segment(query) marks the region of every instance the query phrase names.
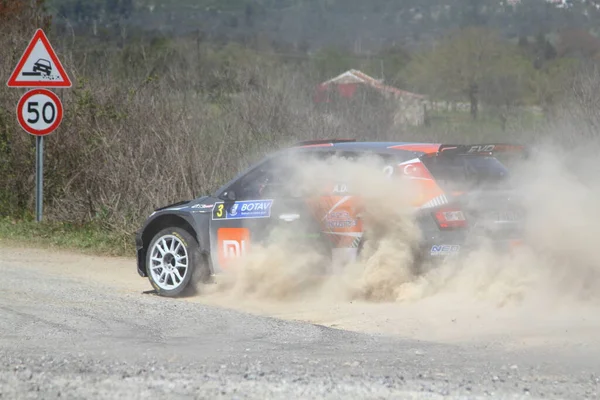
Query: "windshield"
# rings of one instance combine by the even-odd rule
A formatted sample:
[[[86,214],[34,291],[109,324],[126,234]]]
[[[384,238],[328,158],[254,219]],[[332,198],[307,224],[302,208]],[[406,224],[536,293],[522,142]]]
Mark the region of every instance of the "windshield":
[[[496,187],[506,185],[509,177],[509,172],[505,166],[494,157],[490,156],[470,155],[458,155],[454,156],[447,156],[425,157],[422,160],[425,165],[443,190],[448,190],[458,191],[491,186]]]

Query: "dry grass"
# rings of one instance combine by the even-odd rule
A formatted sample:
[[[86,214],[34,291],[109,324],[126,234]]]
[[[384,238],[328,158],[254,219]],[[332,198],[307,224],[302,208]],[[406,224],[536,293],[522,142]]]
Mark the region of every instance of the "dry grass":
[[[294,141],[327,137],[347,137],[376,140],[438,140],[447,141],[515,140],[525,142],[540,139],[540,133],[521,131],[517,122],[508,132],[491,132],[486,127],[468,132],[451,128],[414,130],[393,127],[385,106],[367,98],[344,110],[316,106],[312,100],[316,79],[303,64],[286,64],[269,55],[257,54],[235,45],[216,48],[206,43],[184,38],[173,41],[156,40],[146,43],[133,43],[124,49],[79,43],[79,38],[59,37],[51,38],[74,82],[74,88],[58,90],[67,113],[61,127],[46,140],[45,212],[48,219],[80,223],[91,222],[130,235],[153,208],[172,202],[209,193],[250,163],[265,154]],[[22,91],[0,86],[0,216],[27,217],[34,208],[34,140],[17,126],[14,109]],[[575,82],[569,117],[585,121],[587,137],[596,135],[598,93],[589,82],[600,82],[599,72],[595,68]],[[1,27],[0,46],[8,56],[0,58],[0,76],[6,76],[10,73],[33,31],[26,28],[39,16],[31,14],[26,22],[16,20]],[[538,132],[549,132],[546,125]]]
[[[131,232],[153,208],[172,202],[209,193],[240,170],[266,153],[295,141],[321,137],[370,137],[387,135],[387,118],[366,107],[364,113],[353,113],[351,118],[334,118],[322,109],[318,110],[312,102],[314,82],[296,67],[273,64],[268,57],[260,60],[242,49],[222,49],[218,52],[205,47],[197,49],[194,42],[182,40],[159,49],[141,44],[120,53],[105,52],[103,58],[95,54],[92,60],[103,59],[100,68],[91,69],[88,63],[76,61],[89,56],[77,48],[59,47],[61,58],[74,79],[74,88],[59,91],[66,113],[61,127],[46,140],[45,212],[49,219],[78,222],[99,222],[114,229]],[[2,88],[0,142],[5,174],[0,177],[2,214],[19,216],[26,210],[31,210],[34,200],[34,163],[33,138],[18,128],[12,111],[18,99],[18,90]],[[136,66],[129,57],[147,57],[146,62]],[[3,76],[12,66],[11,62],[3,62]]]

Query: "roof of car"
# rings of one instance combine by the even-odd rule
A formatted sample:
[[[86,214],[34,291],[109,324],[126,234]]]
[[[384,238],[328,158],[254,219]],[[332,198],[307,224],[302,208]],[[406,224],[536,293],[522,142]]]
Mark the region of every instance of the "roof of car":
[[[434,153],[438,152],[441,145],[440,143],[406,142],[377,142],[373,141],[369,142],[361,142],[346,140],[337,141],[335,140],[328,141],[324,140],[322,141],[314,141],[302,142],[293,147],[298,148],[327,148],[339,150],[366,151],[372,151],[388,153],[393,153],[397,151],[406,151],[420,155]]]

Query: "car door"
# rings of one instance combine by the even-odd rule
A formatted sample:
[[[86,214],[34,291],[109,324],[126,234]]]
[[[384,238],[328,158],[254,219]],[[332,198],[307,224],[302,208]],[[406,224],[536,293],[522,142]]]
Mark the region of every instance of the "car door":
[[[289,240],[298,240],[298,244],[304,240],[314,241],[316,245],[322,244],[319,225],[315,221],[314,214],[303,195],[294,192],[294,184],[290,177],[294,175],[287,156],[282,156],[267,160],[252,169],[228,186],[221,194],[222,199],[216,202],[213,209],[210,224],[211,258],[215,272],[219,272],[228,268],[240,257],[248,255],[253,247],[273,243],[274,239],[281,240],[285,237]]]

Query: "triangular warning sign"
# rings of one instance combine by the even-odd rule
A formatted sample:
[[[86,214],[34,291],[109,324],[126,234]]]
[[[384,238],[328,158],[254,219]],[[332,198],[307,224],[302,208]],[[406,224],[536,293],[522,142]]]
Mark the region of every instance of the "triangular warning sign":
[[[30,42],[13,73],[7,83],[8,87],[53,87],[58,88],[71,87],[72,84],[56,54],[42,29],[38,29]]]

